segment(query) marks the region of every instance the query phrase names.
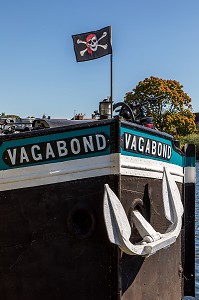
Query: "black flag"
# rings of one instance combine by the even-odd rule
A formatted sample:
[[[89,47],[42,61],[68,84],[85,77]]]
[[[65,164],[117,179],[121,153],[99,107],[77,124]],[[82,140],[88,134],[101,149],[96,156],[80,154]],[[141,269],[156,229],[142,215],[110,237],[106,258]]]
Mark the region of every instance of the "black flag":
[[[101,57],[112,53],[111,38],[111,26],[109,26],[96,31],[93,31],[72,36],[73,40],[75,53],[77,62],[80,62],[99,58]]]

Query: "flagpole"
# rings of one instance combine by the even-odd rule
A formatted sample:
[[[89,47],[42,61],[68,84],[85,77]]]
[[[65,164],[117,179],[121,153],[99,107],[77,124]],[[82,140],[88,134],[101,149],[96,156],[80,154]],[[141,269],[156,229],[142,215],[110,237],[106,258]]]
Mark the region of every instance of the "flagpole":
[[[113,116],[113,48],[110,56],[110,93],[111,109],[111,119]],[[111,28],[111,48],[112,46],[112,26]]]
[[[112,27],[110,26],[106,26],[108,27],[102,28],[100,30],[88,32],[80,34],[72,35],[75,53],[77,62],[82,62],[102,57],[102,56],[111,54],[110,55],[110,94],[111,95],[107,96],[109,110],[108,117],[113,117],[113,65],[112,42]],[[104,44],[98,44],[98,41],[102,40],[102,39],[106,38],[106,40],[104,40]],[[95,42],[92,40],[95,39]],[[111,113],[110,110],[110,106],[111,108]],[[90,41],[91,44],[89,44]]]
[[[110,58],[110,93],[111,109],[111,119],[113,115],[113,58],[111,53]]]

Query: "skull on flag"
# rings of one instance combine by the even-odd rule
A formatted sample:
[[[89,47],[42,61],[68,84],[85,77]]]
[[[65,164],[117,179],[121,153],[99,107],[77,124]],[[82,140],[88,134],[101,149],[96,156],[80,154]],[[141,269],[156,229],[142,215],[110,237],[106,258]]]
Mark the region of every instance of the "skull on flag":
[[[79,39],[77,40],[77,44],[85,44],[87,48],[81,51],[80,50],[80,55],[83,56],[84,56],[85,52],[88,52],[91,56],[93,51],[97,51],[98,47],[102,47],[103,49],[107,49],[108,45],[107,44],[103,45],[99,44],[99,41],[105,37],[107,36],[107,32],[103,32],[102,36],[98,39],[97,38],[96,34],[90,34],[86,37],[86,41],[83,41]]]
[[[105,55],[110,54],[112,53],[111,40],[111,31],[110,26],[107,27],[93,32],[89,32],[73,36],[74,47],[77,60],[78,61],[84,61],[101,57]],[[102,43],[100,41],[103,39]]]

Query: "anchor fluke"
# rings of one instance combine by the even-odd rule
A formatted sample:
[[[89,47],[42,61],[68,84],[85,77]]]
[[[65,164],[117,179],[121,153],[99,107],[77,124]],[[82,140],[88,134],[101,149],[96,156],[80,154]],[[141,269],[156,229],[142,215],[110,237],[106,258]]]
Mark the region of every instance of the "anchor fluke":
[[[138,255],[147,256],[152,254],[161,249],[168,247],[175,242],[181,230],[183,210],[180,194],[177,185],[169,171],[164,167],[162,185],[163,197],[165,216],[170,222],[172,224],[167,228],[166,232],[162,234],[156,231],[152,226],[142,215],[138,210],[133,210],[133,222],[142,238],[141,242],[137,244],[130,243],[131,229],[127,216],[119,199],[111,189],[108,184],[105,184],[104,193],[104,216],[108,237],[111,243],[118,245],[121,250],[127,254],[132,255]]]

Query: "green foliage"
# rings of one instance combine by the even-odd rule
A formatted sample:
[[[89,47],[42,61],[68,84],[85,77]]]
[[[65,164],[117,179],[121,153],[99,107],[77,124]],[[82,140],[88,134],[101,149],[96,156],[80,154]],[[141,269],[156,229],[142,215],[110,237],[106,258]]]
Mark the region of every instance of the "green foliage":
[[[20,116],[9,114],[5,114],[5,112],[3,116],[2,114],[2,117],[7,118],[11,118],[12,119],[17,118],[15,119],[20,118]]]
[[[198,160],[199,158],[199,135],[198,133],[195,133],[188,135],[180,138],[180,141],[182,146],[187,143],[190,144],[195,144],[196,146],[196,155]]]
[[[145,108],[147,115],[151,115],[155,120],[156,127],[160,130],[166,132],[170,134],[174,134],[178,136],[184,136],[192,133],[196,131],[195,121],[195,116],[193,112],[192,113],[191,99],[183,90],[183,86],[175,80],[167,80],[155,77],[151,76],[153,77],[147,78],[143,81],[139,82],[135,89],[131,92],[126,93],[125,98],[126,103],[135,105],[141,104]]]

